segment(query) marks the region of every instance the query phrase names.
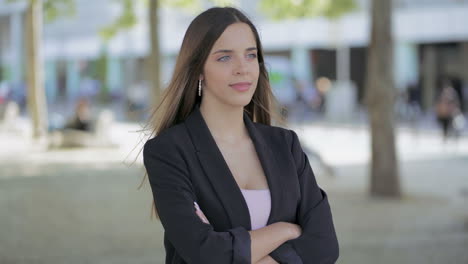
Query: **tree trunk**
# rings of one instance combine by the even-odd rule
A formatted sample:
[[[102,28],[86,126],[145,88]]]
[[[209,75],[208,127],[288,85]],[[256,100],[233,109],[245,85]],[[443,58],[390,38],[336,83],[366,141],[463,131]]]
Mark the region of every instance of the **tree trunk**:
[[[150,0],[149,16],[150,42],[150,47],[151,49],[149,57],[149,65],[147,73],[151,84],[150,88],[151,90],[151,105],[156,105],[160,97],[161,91],[160,85],[161,83],[160,62],[161,56],[160,58],[159,35],[159,31],[158,4],[158,0]]]
[[[47,106],[44,85],[44,80],[42,54],[42,27],[43,23],[42,12],[42,0],[30,0],[27,12],[27,40],[26,42],[27,48],[27,102],[29,115],[32,120],[33,136],[34,139],[43,139],[47,134],[47,128],[48,124],[47,117]]]
[[[392,197],[397,198],[401,196],[399,177],[399,169],[395,144],[394,121],[394,103],[396,94],[394,85],[393,74],[393,49],[394,47],[392,35],[392,0],[380,0],[378,1],[371,1],[372,24],[371,39],[368,56],[368,64],[366,86],[366,101],[369,113],[371,134],[371,171],[370,192],[372,196],[387,197]]]

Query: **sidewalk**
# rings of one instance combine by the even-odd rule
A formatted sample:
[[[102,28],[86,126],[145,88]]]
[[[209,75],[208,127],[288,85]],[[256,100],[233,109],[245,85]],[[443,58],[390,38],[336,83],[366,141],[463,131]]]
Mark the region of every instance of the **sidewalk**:
[[[368,196],[368,166],[356,165],[351,165],[335,167],[336,174],[334,178],[318,176],[319,185],[328,192],[342,252],[339,263],[468,263],[468,201],[468,184],[466,172],[467,168],[466,159],[433,159],[418,161],[407,161],[400,164],[401,180],[404,194],[402,200],[373,199]]]
[[[141,155],[138,155],[146,139],[140,131],[144,124],[119,122],[115,123],[112,129],[111,140],[120,146],[117,151],[113,149],[97,148],[58,150],[43,152],[43,147],[31,140],[30,136],[31,132],[26,120],[22,119],[18,122],[20,131],[13,133],[0,133],[0,161],[14,159],[18,155],[22,159],[40,162],[55,161],[68,162],[71,157],[74,161],[119,162],[132,162],[137,157],[137,162],[142,163]],[[327,122],[320,121],[305,125],[291,124],[290,128],[296,131],[300,138],[302,144],[319,152],[324,159],[332,165],[361,164],[367,162],[370,156],[370,138],[368,129],[365,123],[350,124]],[[396,131],[397,145],[400,160],[414,160],[432,157],[442,157],[448,155],[463,155],[468,154],[468,134],[461,137],[456,141],[450,141],[446,144],[442,141],[439,130],[434,127],[424,128],[413,130],[407,127],[398,127]],[[71,155],[61,155],[65,153]]]

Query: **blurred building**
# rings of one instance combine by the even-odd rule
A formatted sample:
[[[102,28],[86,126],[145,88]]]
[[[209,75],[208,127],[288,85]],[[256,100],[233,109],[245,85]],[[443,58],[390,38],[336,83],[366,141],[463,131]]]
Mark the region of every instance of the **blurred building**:
[[[403,92],[411,87],[410,96],[425,109],[431,109],[442,82],[446,78],[450,79],[460,95],[464,97],[466,106],[468,98],[468,23],[468,0],[395,0],[394,21],[394,38],[395,42],[394,63],[395,84],[399,91]],[[369,0],[358,0],[360,9],[335,21],[331,21],[321,18],[282,22],[278,23],[263,21],[260,25],[264,46],[268,53],[278,54],[291,58],[296,73],[300,78],[315,80],[323,76],[333,80],[339,80],[343,82],[352,82],[357,89],[357,101],[361,103],[364,92],[367,47],[370,33]]]
[[[136,100],[143,98],[147,88],[145,68],[149,45],[149,39],[146,7],[142,5],[135,7],[139,20],[134,28],[120,33],[108,43],[104,42],[97,32],[117,19],[122,9],[117,1],[107,0],[77,0],[76,16],[64,17],[45,25],[44,40],[44,51],[47,97],[50,104],[70,101],[80,96],[92,96],[103,91],[116,100],[131,98],[132,91],[138,90]],[[319,18],[274,22],[265,18],[256,9],[257,1],[238,0],[238,6],[249,14],[258,27],[267,56],[271,57],[270,70],[278,69],[276,76],[300,80],[313,86],[318,78],[325,77],[337,83],[344,83],[356,90],[355,103],[359,104],[363,99],[366,62],[366,55],[370,29],[369,0],[357,0],[359,9],[335,21]],[[395,40],[394,63],[396,86],[402,92],[410,88],[411,97],[425,109],[430,110],[443,80],[449,78],[463,99],[468,100],[468,4],[468,0],[395,0],[394,25]],[[22,1],[12,3],[5,0],[0,0],[0,98],[6,89],[19,98],[24,97],[25,59],[24,45],[25,5]],[[163,55],[163,81],[168,82],[185,30],[195,13],[166,8],[160,11],[160,38]],[[280,72],[285,68],[291,68],[288,72]],[[205,0],[204,8],[210,6]]]

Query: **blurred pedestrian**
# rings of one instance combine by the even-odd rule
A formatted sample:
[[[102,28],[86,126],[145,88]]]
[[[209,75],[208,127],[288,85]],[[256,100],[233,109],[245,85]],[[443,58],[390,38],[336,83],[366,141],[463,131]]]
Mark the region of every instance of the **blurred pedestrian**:
[[[454,133],[453,121],[456,116],[461,113],[460,108],[460,101],[457,93],[451,85],[449,81],[445,81],[442,89],[437,99],[436,104],[436,111],[437,119],[442,129],[444,142],[446,141],[450,135]]]
[[[89,103],[87,99],[82,98],[77,101],[77,102],[74,115],[73,116],[67,123],[64,128],[66,129],[70,129],[86,131],[90,131],[91,129],[91,119],[90,108]]]
[[[147,141],[143,150],[144,163],[152,190],[156,209],[165,231],[166,263],[334,263],[338,257],[338,244],[326,193],[319,187],[309,162],[294,131],[271,126],[273,96],[264,60],[264,56],[258,33],[251,21],[236,8],[210,8],[198,16],[191,22],[184,37],[171,82],[165,90],[162,102],[157,106],[150,124],[155,137]]]
[[[316,85],[318,93],[316,98],[315,101],[314,105],[316,105],[317,110],[321,113],[325,113],[326,95],[330,90],[332,86],[332,84],[331,80],[326,77],[321,77],[316,80]]]

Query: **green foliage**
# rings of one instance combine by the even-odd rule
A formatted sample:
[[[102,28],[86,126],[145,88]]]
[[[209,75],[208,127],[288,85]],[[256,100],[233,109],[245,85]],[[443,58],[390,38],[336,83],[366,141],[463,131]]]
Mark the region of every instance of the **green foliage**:
[[[4,80],[6,80],[11,81],[12,77],[10,65],[0,65],[0,82]]]
[[[118,32],[123,30],[127,30],[133,27],[138,21],[137,17],[135,13],[135,5],[138,4],[136,0],[115,0],[121,3],[122,8],[122,12],[120,16],[111,24],[101,29],[99,33],[100,35],[106,42],[113,38]],[[179,8],[193,12],[197,12],[201,9],[200,0],[159,0],[159,6],[167,6]],[[150,8],[148,0],[139,0],[143,2],[146,8]]]
[[[203,10],[202,1],[203,0],[160,0],[161,4],[161,6],[171,7],[183,10],[189,13],[196,14],[202,11]],[[217,6],[234,6],[238,5],[239,0],[207,0],[210,2],[214,5]]]
[[[357,6],[354,0],[261,0],[260,5],[260,10],[269,17],[275,20],[290,19],[324,16],[332,19],[337,18],[348,12],[355,10]]]
[[[123,6],[121,15],[114,21],[111,25],[107,26],[100,30],[99,34],[105,41],[109,41],[111,39],[120,31],[129,29],[134,26],[137,22],[137,18],[135,12],[135,5],[139,1],[133,0],[116,0]],[[200,12],[202,8],[201,0],[159,0],[159,6],[163,6],[177,8],[194,14]],[[239,0],[209,0],[212,4],[219,6],[235,6]],[[144,2],[146,8],[149,8],[148,0],[139,0]],[[60,0],[63,1],[71,1],[69,0]]]
[[[44,17],[46,22],[50,22],[55,20],[61,17],[68,17],[72,16],[76,14],[75,2],[72,0],[45,0],[43,3]]]
[[[220,7],[227,6],[238,6],[239,2],[238,0],[210,0],[210,2],[217,6],[222,6]]]
[[[134,26],[137,22],[137,18],[135,12],[134,13],[135,5],[134,7],[135,1],[133,0],[118,0],[122,5],[122,12],[120,15],[111,25],[107,26],[100,30],[99,34],[106,42],[116,35],[118,31],[123,30],[129,29]]]
[[[269,79],[272,84],[277,84],[281,82],[284,78],[283,74],[279,72],[271,71],[269,74]]]
[[[75,3],[74,0],[43,0],[43,6],[44,18],[46,22],[51,22],[61,17],[67,17],[75,15],[76,13]],[[7,0],[7,3],[27,1],[31,3],[38,0]]]
[[[202,9],[201,8],[201,4],[200,0],[160,0],[160,5],[158,6],[165,6],[178,8],[183,9],[187,11],[197,12]]]
[[[93,64],[92,74],[92,78],[100,81],[101,87],[99,97],[101,101],[106,102],[109,98],[109,89],[107,81],[108,69],[107,65],[108,61],[108,55],[105,47],[101,52],[100,56],[97,59]]]

